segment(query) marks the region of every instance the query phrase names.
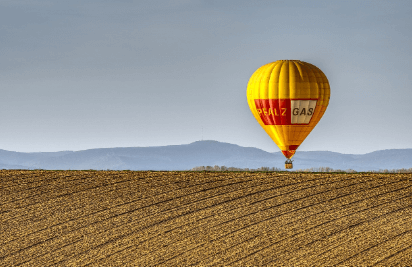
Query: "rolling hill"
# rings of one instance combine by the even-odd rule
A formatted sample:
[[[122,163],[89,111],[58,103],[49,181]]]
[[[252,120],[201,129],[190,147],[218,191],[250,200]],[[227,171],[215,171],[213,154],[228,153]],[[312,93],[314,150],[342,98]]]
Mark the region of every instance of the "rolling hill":
[[[28,153],[0,150],[0,169],[46,169],[79,170],[93,169],[102,170],[187,170],[197,166],[222,166],[244,168],[274,167],[283,168],[284,158],[280,152],[270,153],[253,147],[242,147],[237,145],[215,141],[199,141],[184,145],[176,145],[153,147],[100,148],[78,151],[44,152]],[[393,149],[377,151],[361,155],[347,154],[325,151],[299,151],[294,158],[295,169],[303,169],[323,167],[329,167],[335,169],[353,169],[357,171],[410,168],[412,167],[412,149]]]

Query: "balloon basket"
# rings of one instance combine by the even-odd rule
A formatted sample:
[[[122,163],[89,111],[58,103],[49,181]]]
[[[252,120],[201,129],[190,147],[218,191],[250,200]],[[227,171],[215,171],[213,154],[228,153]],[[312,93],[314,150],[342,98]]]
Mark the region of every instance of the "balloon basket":
[[[293,169],[293,165],[292,160],[289,159],[285,161],[285,169]]]

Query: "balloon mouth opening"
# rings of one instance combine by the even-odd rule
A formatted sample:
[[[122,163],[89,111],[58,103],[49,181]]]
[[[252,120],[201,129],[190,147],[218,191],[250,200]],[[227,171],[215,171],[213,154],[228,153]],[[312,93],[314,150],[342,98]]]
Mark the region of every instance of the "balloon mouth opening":
[[[296,151],[297,150],[282,150],[283,155],[287,158],[290,159],[293,157]]]

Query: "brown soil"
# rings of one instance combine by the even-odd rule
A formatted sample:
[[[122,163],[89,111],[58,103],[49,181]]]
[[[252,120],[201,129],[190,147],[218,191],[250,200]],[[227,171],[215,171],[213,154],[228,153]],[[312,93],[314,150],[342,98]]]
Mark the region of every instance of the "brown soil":
[[[412,266],[412,174],[334,174],[326,173],[310,174],[288,173],[211,172],[142,172],[120,171],[15,171],[2,170],[0,176],[0,266],[154,266],[334,266]]]

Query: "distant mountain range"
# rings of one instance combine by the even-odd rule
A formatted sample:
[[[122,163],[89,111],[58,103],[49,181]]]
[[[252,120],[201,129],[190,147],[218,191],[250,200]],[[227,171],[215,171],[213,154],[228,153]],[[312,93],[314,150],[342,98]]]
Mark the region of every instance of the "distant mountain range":
[[[242,147],[237,145],[215,141],[199,141],[188,144],[153,147],[103,148],[78,151],[44,152],[28,153],[0,150],[0,169],[40,169],[63,170],[85,170],[89,169],[104,170],[187,170],[197,166],[220,166],[244,168],[275,167],[283,169],[285,159],[281,152],[271,153],[253,147]],[[344,170],[351,169],[359,171],[390,169],[412,168],[412,149],[391,149],[378,151],[360,155],[339,153],[326,151],[316,151],[312,152],[300,151],[293,157],[294,169],[303,169],[325,167]]]

